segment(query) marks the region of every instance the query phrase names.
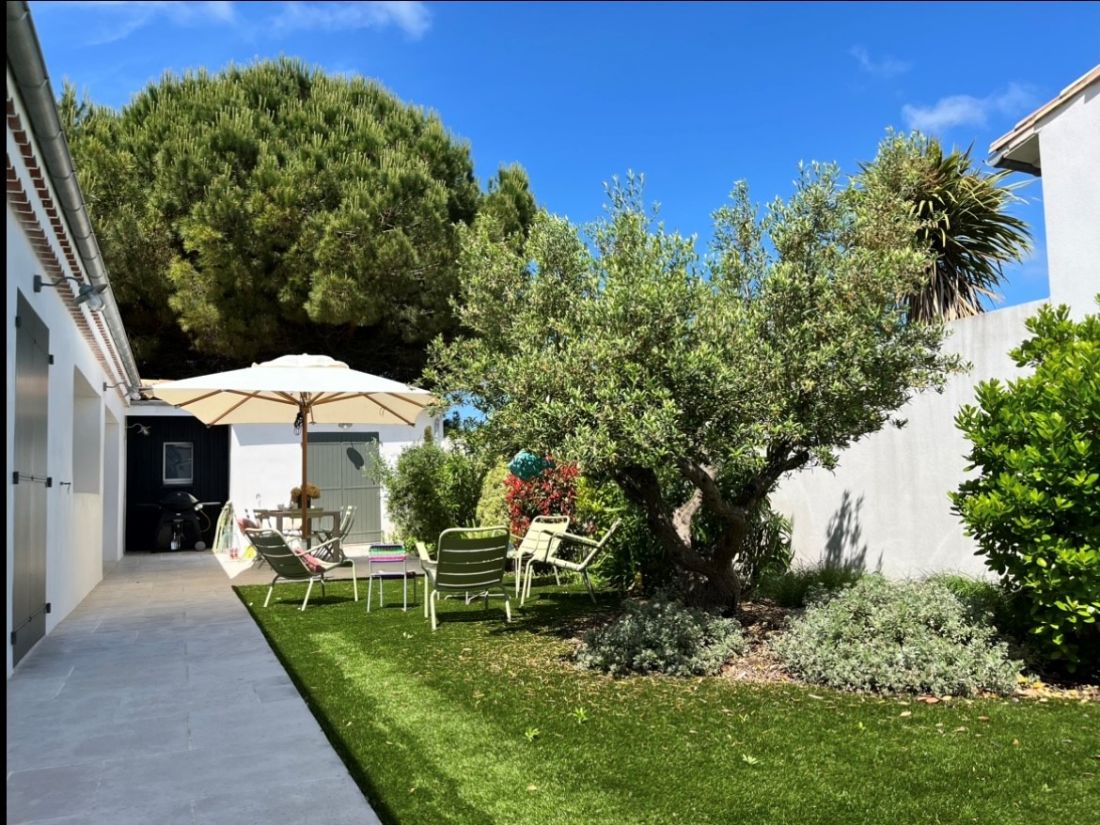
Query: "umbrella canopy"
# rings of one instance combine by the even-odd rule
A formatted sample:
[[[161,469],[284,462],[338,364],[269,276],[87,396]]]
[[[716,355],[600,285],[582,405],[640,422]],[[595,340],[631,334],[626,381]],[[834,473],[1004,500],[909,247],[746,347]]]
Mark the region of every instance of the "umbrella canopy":
[[[347,364],[328,357],[302,354],[285,356],[247,368],[200,376],[156,385],[151,389],[155,396],[194,415],[208,425],[226,424],[281,423],[300,425],[302,438],[302,490],[307,483],[308,430],[310,423],[414,424],[420,412],[436,400],[431,394],[398,382],[350,369]],[[308,538],[307,496],[300,496],[303,514],[303,534]]]

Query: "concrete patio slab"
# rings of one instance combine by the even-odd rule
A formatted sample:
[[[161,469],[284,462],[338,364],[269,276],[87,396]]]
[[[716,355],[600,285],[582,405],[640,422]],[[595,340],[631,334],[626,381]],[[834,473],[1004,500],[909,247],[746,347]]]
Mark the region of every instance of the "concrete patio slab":
[[[7,685],[7,822],[11,825],[177,823],[209,825],[308,821],[312,825],[371,825],[379,821],[230,585],[268,581],[270,574],[240,565],[228,568],[208,552],[127,555],[68,617],[19,664]]]

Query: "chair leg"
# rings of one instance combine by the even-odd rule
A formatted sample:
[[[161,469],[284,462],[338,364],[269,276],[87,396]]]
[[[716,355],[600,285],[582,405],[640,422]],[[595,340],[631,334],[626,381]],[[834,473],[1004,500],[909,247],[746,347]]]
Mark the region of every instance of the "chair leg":
[[[301,611],[304,611],[308,603],[314,581],[315,580],[311,578],[307,587],[307,591],[304,599],[302,604],[300,608]]]
[[[368,576],[368,583],[367,606],[367,612],[370,612],[371,606],[371,600],[373,593],[373,584],[374,576]]]
[[[432,629],[433,631],[437,630],[438,625],[437,618],[437,603],[439,595],[438,591],[433,591],[430,598],[431,620]]]
[[[265,609],[270,601],[271,596],[273,592],[274,586],[278,578],[277,575],[272,581],[266,598],[264,604]]]
[[[510,605],[510,599],[506,589],[502,585],[501,589],[505,602],[506,620],[509,624],[512,620]],[[486,597],[486,602],[488,602],[488,597]]]
[[[561,583],[558,569],[555,566],[553,569],[556,585],[560,587]]]
[[[594,604],[596,603],[596,598],[594,594],[594,590],[589,577],[587,570],[582,571],[583,578],[587,588],[590,596]]]
[[[354,599],[357,603],[359,599],[358,595],[357,580],[357,574],[355,565],[354,561],[349,559],[351,570],[352,568],[353,582],[353,587]]]
[[[429,602],[433,591],[430,587],[427,577],[425,577],[425,594],[423,602],[424,608],[424,617],[426,620],[429,616]]]

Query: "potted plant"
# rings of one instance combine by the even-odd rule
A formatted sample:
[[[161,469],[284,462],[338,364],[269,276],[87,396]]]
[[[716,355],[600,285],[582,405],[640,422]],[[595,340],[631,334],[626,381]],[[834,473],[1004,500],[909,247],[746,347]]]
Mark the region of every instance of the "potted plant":
[[[305,487],[306,505],[307,507],[311,506],[313,501],[320,497],[321,491],[317,486],[311,483],[306,483]],[[292,504],[296,507],[300,507],[301,503],[302,487],[295,486],[290,493]]]

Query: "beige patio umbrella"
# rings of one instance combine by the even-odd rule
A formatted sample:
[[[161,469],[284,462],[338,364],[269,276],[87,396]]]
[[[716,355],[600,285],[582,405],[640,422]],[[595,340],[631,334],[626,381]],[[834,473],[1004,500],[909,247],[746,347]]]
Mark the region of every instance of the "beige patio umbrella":
[[[246,368],[158,384],[151,389],[155,396],[194,415],[208,425],[225,424],[284,423],[301,428],[302,508],[303,537],[309,537],[308,502],[304,492],[308,479],[308,436],[310,423],[414,424],[420,412],[435,400],[431,394],[398,382],[350,369],[347,364],[328,357],[303,354],[285,356]]]

